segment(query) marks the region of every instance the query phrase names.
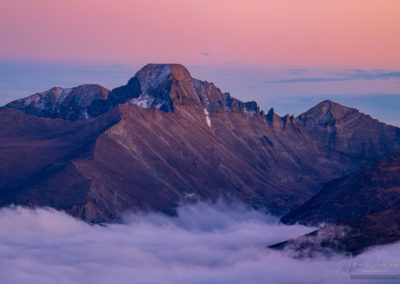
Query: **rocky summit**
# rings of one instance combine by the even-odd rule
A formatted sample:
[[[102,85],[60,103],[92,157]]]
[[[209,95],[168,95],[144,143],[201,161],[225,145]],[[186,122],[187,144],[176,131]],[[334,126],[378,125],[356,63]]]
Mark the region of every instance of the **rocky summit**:
[[[346,107],[331,101],[324,101],[297,117],[287,115],[282,117],[271,110],[266,113],[254,102],[243,102],[222,91],[212,83],[193,78],[184,66],[177,64],[148,64],[124,85],[110,91],[98,85],[84,85],[69,89],[56,87],[10,103],[0,109],[0,205],[50,206],[62,210],[90,222],[115,222],[127,211],[148,210],[174,215],[178,204],[202,200],[216,200],[222,197],[229,200],[238,200],[254,208],[277,215],[287,215],[282,220],[288,223],[346,222],[388,210],[386,215],[374,215],[374,218],[387,218],[399,206],[396,179],[397,154],[400,150],[400,129],[380,122],[355,109]],[[388,172],[393,173],[391,180],[383,178]]]

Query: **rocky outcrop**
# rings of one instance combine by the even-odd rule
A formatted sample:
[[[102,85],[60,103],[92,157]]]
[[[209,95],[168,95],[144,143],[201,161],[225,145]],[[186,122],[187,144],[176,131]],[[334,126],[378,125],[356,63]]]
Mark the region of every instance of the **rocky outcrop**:
[[[5,106],[7,108],[12,108],[17,109],[29,114],[33,114],[41,117],[60,118],[70,120],[87,119],[93,116],[96,112],[96,106],[107,100],[110,92],[106,89],[98,85],[82,85],[77,87],[68,89],[57,87],[51,88],[50,90],[32,95],[26,98],[17,100],[10,103]]]

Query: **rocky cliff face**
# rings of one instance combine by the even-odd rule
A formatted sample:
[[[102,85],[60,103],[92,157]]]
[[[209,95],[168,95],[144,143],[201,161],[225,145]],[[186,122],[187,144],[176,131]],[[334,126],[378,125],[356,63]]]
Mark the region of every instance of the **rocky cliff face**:
[[[58,87],[54,87],[47,91],[29,96],[29,97],[17,100],[10,103],[5,106],[7,108],[11,108],[20,110],[28,114],[33,114],[42,117],[61,118],[69,120],[87,119],[93,116],[93,112],[95,112],[96,105],[108,99],[109,94],[108,90],[98,85],[82,85],[77,87],[67,89]]]
[[[367,115],[361,113],[356,109],[344,107],[339,104],[329,101],[324,101],[298,117],[312,138],[320,141],[327,147],[326,151],[340,152],[351,157],[358,159],[365,159],[373,162],[392,151],[390,149],[396,148],[400,140],[400,129],[381,123]]]
[[[253,207],[280,215],[287,213],[309,199],[327,182],[359,170],[386,155],[400,150],[399,129],[386,125],[356,111],[328,101],[324,102],[297,118],[290,116],[280,117],[271,110],[265,115],[254,102],[244,103],[219,90],[213,83],[193,79],[187,69],[177,64],[149,64],[143,68],[125,85],[108,92],[103,89],[101,96],[69,91],[39,111],[37,105],[29,103],[29,98],[13,102],[0,110],[0,124],[9,126],[0,130],[0,151],[1,187],[0,205],[27,204],[33,206],[52,206],[92,222],[116,220],[125,210],[154,210],[172,214],[180,202],[199,200],[214,200],[222,196],[228,199],[237,199]]]

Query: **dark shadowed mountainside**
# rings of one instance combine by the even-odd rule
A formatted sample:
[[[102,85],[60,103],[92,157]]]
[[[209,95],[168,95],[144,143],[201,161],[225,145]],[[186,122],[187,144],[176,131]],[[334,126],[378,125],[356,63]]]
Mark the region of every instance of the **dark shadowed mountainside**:
[[[309,234],[270,246],[270,248],[281,250],[287,250],[293,257],[306,258],[313,257],[321,255],[328,256],[339,253],[345,255],[356,255],[362,253],[366,249],[375,246],[388,244],[400,241],[400,206],[396,207],[365,216],[342,221],[338,221],[334,224],[330,224],[323,226],[319,229]]]
[[[328,224],[311,234],[278,244],[271,247],[279,249],[289,248],[299,256],[312,256],[318,253],[328,253],[334,251],[343,253],[348,252],[355,254],[362,252],[365,248],[376,245],[388,244],[400,240],[400,151],[385,158],[371,166],[350,175],[330,182],[317,194],[304,204],[293,210],[281,219],[283,223],[289,224],[298,223],[312,225],[323,223]],[[345,229],[338,231],[338,226]]]
[[[282,218],[283,223],[293,223],[298,222],[304,224],[311,224],[315,225],[322,222],[331,223],[335,223],[356,218],[365,216],[396,207],[400,205],[400,152],[385,158],[373,165],[355,173],[328,183],[323,189],[308,201]]]

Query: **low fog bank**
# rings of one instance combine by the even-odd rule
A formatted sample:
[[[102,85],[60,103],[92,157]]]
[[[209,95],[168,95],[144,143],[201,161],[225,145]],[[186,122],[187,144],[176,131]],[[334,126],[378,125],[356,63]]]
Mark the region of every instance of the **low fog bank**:
[[[239,205],[213,204],[200,203],[193,205],[182,206],[178,210],[178,217],[171,217],[153,213],[133,214],[125,216],[123,224],[99,225],[89,225],[62,212],[51,209],[32,209],[17,207],[0,209],[0,283],[175,283],[300,283],[353,283],[349,278],[350,274],[371,273],[364,268],[368,261],[369,269],[373,269],[373,264],[384,263],[391,264],[390,271],[383,272],[381,268],[379,273],[400,274],[397,256],[400,248],[399,244],[373,249],[354,259],[341,256],[328,259],[297,260],[289,257],[287,252],[283,253],[268,249],[266,246],[310,232],[315,229],[297,225],[289,226],[279,224],[277,219]],[[367,280],[366,283],[381,283],[382,280]]]

